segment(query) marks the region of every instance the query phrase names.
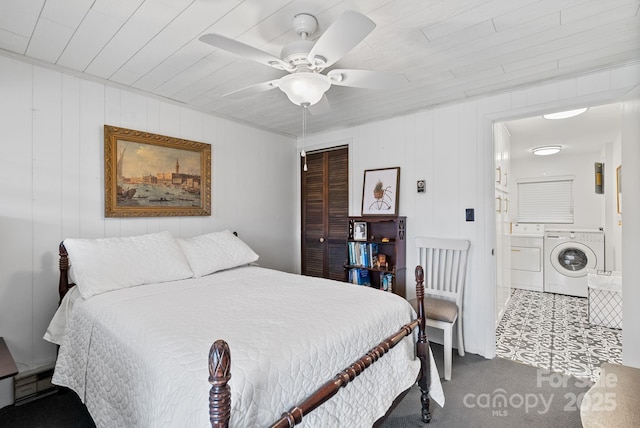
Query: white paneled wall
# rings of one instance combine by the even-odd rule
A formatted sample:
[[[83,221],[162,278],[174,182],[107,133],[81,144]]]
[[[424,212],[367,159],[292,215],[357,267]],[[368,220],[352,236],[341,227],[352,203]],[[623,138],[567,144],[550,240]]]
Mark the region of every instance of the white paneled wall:
[[[525,117],[548,111],[603,104],[621,100],[631,89],[640,83],[640,66],[633,65],[501,94],[449,106],[445,106],[355,127],[307,136],[306,146],[316,148],[330,146],[337,141],[348,141],[350,146],[350,215],[361,215],[362,173],[366,169],[401,166],[399,215],[407,216],[407,293],[412,294],[413,271],[416,261],[413,241],[416,236],[431,236],[469,239],[471,243],[469,272],[465,300],[465,345],[470,352],[490,357],[495,356],[495,304],[496,262],[492,252],[495,246],[494,183],[492,122]],[[427,192],[420,194],[416,193],[416,181],[420,179],[427,179]],[[475,222],[465,222],[465,208],[475,208]],[[625,199],[634,192],[625,188]],[[635,189],[635,195],[640,195],[640,189]],[[593,160],[588,168],[593,168]]]
[[[133,235],[165,230],[182,237],[223,229],[235,230],[260,256],[260,265],[295,272],[299,249],[295,235],[297,157],[293,139],[255,129],[150,97],[0,56],[0,118],[1,130],[0,154],[4,164],[0,171],[0,239],[2,250],[0,261],[0,332],[23,370],[55,360],[55,347],[41,339],[57,306],[58,244],[66,237],[88,238]],[[124,127],[212,144],[212,215],[205,217],[174,217],[121,219],[104,217],[104,185],[103,124]]]

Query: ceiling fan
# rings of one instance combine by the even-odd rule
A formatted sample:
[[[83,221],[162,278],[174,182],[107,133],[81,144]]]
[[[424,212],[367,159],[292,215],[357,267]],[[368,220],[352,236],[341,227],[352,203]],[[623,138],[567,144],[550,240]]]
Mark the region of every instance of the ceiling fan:
[[[356,46],[375,28],[375,23],[367,17],[355,11],[346,11],[335,20],[315,43],[307,38],[317,30],[317,20],[313,15],[305,13],[297,14],[293,19],[293,26],[300,39],[289,43],[283,47],[280,58],[236,40],[217,34],[205,34],[198,39],[203,42],[237,55],[289,73],[278,79],[260,83],[231,92],[224,95],[239,97],[262,92],[277,88],[283,91],[292,103],[306,107],[318,104],[315,112],[319,113],[329,108],[325,93],[332,85],[361,88],[388,89],[399,87],[408,83],[403,75],[389,72],[349,69],[333,69],[324,74],[322,72],[333,65]]]

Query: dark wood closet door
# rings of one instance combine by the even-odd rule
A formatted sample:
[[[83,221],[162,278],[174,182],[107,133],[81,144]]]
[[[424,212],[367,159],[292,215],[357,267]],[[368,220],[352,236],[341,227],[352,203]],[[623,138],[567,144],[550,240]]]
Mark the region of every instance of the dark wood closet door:
[[[307,172],[303,171],[301,165],[302,201],[302,271],[304,275],[329,278],[344,281],[344,265],[347,258],[348,216],[348,148],[344,147],[325,151],[307,154]]]

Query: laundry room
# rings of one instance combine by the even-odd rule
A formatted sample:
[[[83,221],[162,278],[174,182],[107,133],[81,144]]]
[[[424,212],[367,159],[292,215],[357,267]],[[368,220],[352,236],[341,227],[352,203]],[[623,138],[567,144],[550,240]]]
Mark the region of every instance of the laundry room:
[[[512,226],[523,224],[541,224],[544,230],[604,232],[604,260],[598,260],[598,270],[621,270],[621,258],[620,254],[622,225],[621,216],[621,190],[620,109],[619,103],[590,107],[580,115],[563,119],[549,119],[539,116],[511,121],[504,123],[510,135],[509,149],[510,163],[509,191],[510,205],[509,219]],[[533,149],[557,148],[557,153],[538,155]],[[524,201],[519,200],[519,193],[528,192]]]
[[[622,203],[620,117],[620,104],[610,104],[574,110],[578,115],[562,119],[546,118],[542,115],[495,124],[506,141],[496,146],[496,159],[500,160],[499,171],[502,187],[497,197],[504,199],[507,207],[509,254],[501,261],[508,264],[508,300],[504,302],[503,316],[497,322],[497,354],[541,367],[563,371],[569,374],[593,378],[601,363],[621,360],[621,291]],[[532,338],[531,344],[513,343],[508,339],[514,328],[524,329],[525,334],[515,336]],[[592,345],[572,342],[576,338],[592,334],[598,335]],[[602,292],[606,300],[606,307],[602,307]]]

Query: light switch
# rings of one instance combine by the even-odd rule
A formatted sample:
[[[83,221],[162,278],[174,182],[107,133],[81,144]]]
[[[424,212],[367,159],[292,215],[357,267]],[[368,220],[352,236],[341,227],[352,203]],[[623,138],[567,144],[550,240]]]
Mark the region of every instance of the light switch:
[[[473,222],[475,219],[474,213],[474,209],[472,208],[467,208],[465,212],[466,220],[468,222]]]

